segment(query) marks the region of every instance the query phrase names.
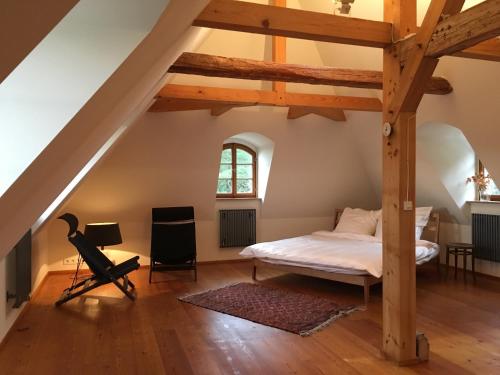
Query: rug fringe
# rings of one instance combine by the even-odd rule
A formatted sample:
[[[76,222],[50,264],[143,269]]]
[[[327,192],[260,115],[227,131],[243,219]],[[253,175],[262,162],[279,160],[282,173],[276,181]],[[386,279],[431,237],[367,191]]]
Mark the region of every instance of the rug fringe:
[[[315,327],[309,330],[300,332],[299,335],[303,337],[306,337],[311,335],[316,332],[320,331],[328,326],[333,322],[340,318],[348,315],[356,311],[362,311],[367,309],[363,306],[355,306],[351,308],[339,311],[338,313],[332,316],[328,319],[322,323]]]

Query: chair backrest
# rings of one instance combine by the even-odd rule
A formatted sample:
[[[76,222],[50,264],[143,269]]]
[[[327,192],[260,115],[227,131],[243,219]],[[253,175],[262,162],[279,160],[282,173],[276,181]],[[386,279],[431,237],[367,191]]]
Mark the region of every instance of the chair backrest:
[[[151,260],[166,264],[176,264],[183,263],[194,260],[196,256],[195,221],[194,220],[194,208],[190,206],[188,207],[174,207],[152,208],[152,215],[151,252]]]
[[[74,235],[67,238],[76,248],[91,271],[99,278],[107,278],[109,268],[113,267],[114,265],[97,247],[89,242],[80,231],[76,231]]]

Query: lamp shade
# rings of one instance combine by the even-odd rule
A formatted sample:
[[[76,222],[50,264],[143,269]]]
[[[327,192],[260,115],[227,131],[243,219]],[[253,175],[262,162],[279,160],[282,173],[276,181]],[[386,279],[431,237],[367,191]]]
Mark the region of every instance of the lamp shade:
[[[86,224],[84,232],[84,236],[88,241],[96,246],[106,246],[120,244],[122,243],[122,239],[118,222],[109,222],[107,223],[92,223]]]

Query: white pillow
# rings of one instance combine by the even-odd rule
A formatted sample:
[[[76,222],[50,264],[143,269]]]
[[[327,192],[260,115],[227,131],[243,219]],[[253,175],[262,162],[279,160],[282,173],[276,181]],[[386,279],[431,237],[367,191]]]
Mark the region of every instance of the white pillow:
[[[376,230],[374,236],[380,239],[382,239],[382,218],[381,215],[377,221]]]
[[[433,207],[417,207],[416,210],[416,214],[415,212],[416,218],[415,225],[418,227],[424,227],[427,225],[429,218],[431,212]]]
[[[415,234],[415,238],[416,240],[420,240],[423,232],[424,227],[422,226],[416,226]]]
[[[432,207],[417,207],[416,210],[416,218],[415,237],[416,241],[420,239],[422,235],[424,227],[427,225],[431,211],[432,211]],[[375,233],[375,237],[382,239],[382,219],[381,214],[378,220]]]
[[[374,234],[377,223],[377,213],[374,211],[363,210],[358,208],[354,209],[348,207],[345,208],[337,225],[334,232],[339,233],[350,233],[370,235],[372,236]]]

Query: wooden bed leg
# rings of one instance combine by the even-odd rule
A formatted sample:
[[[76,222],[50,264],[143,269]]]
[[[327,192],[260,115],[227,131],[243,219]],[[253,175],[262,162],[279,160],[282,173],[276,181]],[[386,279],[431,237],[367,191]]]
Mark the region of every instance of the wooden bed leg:
[[[255,264],[253,267],[252,276],[252,278],[255,282],[256,278],[256,274],[257,268]]]
[[[370,294],[370,284],[368,278],[365,278],[364,281],[364,301],[365,305],[368,305]]]

